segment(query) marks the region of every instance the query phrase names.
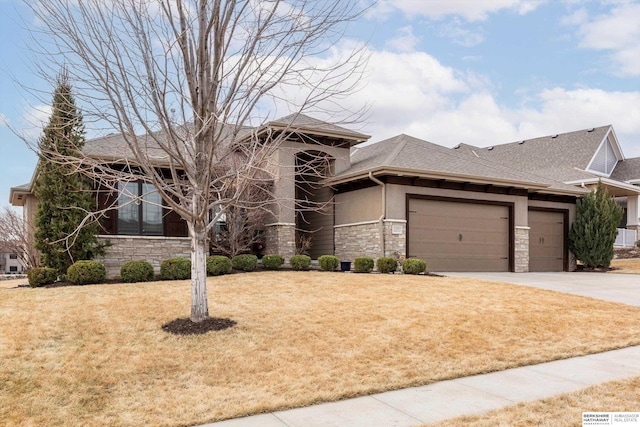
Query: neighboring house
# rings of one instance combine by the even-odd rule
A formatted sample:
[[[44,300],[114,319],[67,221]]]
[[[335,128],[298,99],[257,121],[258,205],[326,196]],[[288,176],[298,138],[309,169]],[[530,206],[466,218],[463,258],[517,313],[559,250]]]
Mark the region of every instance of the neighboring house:
[[[638,228],[638,195],[640,191],[640,159],[624,159],[613,129],[609,126],[483,148],[463,144],[451,150],[404,134],[360,148],[354,146],[368,140],[369,136],[303,116],[291,115],[250,131],[255,133],[294,130],[291,136],[273,155],[278,168],[273,175],[273,191],[279,202],[272,207],[272,218],[265,226],[265,253],[279,253],[288,259],[294,254],[296,243],[304,234],[312,235],[311,258],[333,253],[345,261],[364,256],[420,257],[426,260],[430,271],[558,271],[575,269],[575,260],[568,249],[567,234],[575,215],[575,202],[601,180],[626,209],[626,227]],[[105,232],[101,239],[109,239],[112,245],[103,259],[111,276],[117,275],[120,264],[131,259],[146,258],[158,268],[160,261],[171,256],[188,256],[190,251],[184,222],[169,210],[143,203],[134,209],[130,205],[115,210],[103,224]],[[84,152],[108,163],[127,156],[122,138],[115,135],[87,141]],[[307,176],[296,166],[320,152],[330,160],[327,166],[331,178],[326,182]],[[35,206],[31,185],[11,189],[11,204],[25,207],[25,219],[32,218]],[[156,197],[143,183],[127,184],[128,192]],[[305,211],[304,203],[326,205],[321,211]],[[121,194],[99,202],[104,205],[125,196]]]
[[[14,252],[13,245],[5,245],[0,242],[0,274],[21,274],[25,273],[25,268],[23,263],[18,254]]]

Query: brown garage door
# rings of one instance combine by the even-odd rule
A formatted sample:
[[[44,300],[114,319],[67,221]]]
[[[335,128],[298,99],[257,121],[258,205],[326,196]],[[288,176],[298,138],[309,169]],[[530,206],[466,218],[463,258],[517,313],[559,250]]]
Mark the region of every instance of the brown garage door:
[[[565,214],[562,212],[531,210],[529,212],[530,239],[529,250],[529,271],[535,272],[546,271],[563,271],[565,263],[564,253]]]
[[[421,258],[427,261],[428,271],[510,271],[510,210],[509,206],[411,198],[409,202],[408,235],[408,244],[409,256]]]

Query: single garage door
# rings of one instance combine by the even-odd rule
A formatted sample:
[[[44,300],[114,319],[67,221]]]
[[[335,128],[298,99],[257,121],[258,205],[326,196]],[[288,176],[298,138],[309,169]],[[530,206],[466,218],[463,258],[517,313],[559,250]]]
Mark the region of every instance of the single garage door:
[[[564,253],[565,214],[562,212],[549,211],[531,210],[529,212],[530,241],[529,248],[529,271],[535,272],[550,271],[563,271],[565,263]]]
[[[510,206],[411,198],[409,202],[408,235],[408,248],[410,257],[416,257],[426,260],[429,271],[510,271]]]

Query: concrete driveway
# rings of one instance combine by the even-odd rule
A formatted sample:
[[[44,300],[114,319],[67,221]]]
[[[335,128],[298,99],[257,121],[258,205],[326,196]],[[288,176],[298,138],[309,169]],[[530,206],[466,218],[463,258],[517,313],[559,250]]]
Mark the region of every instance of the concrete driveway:
[[[552,290],[610,301],[618,302],[636,306],[640,306],[640,275],[607,273],[583,272],[555,272],[533,273],[488,273],[484,272],[470,273],[452,273],[438,273],[446,276],[465,277],[471,277],[486,280],[518,284]]]

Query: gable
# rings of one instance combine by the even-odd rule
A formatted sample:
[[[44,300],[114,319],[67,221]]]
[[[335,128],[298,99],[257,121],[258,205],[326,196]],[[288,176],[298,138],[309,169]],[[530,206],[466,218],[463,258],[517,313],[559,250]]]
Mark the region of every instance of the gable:
[[[609,132],[602,142],[588,165],[586,170],[590,172],[606,176],[610,176],[618,162],[622,160],[622,156],[618,154],[620,151],[615,149],[616,145],[615,138]]]

